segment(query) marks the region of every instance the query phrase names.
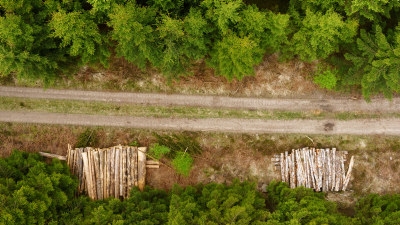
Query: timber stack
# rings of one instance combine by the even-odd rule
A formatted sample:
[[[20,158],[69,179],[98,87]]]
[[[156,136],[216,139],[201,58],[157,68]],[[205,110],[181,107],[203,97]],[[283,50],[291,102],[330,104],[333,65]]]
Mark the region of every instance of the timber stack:
[[[129,197],[130,190],[136,185],[142,191],[145,185],[146,168],[159,168],[158,162],[150,160],[146,161],[146,147],[141,147],[123,146],[119,145],[113,147],[102,149],[89,147],[72,149],[69,145],[66,159],[72,173],[78,177],[79,181],[78,193],[87,193],[90,198],[96,200],[105,199],[111,197],[123,199]]]
[[[346,190],[351,177],[351,173],[354,162],[354,156],[351,157],[347,172],[345,168],[345,163],[348,152],[346,151],[336,151],[336,148],[329,149],[301,148],[303,149],[293,149],[291,153],[286,152],[279,155],[275,155],[272,160],[281,173],[281,181],[288,183],[291,188],[301,186],[314,189],[316,191],[344,191]]]

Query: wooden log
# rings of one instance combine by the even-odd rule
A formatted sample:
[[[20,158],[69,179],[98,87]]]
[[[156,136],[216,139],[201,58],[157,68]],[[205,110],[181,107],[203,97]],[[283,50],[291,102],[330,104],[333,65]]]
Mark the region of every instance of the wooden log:
[[[323,155],[320,149],[317,149],[317,159],[318,165],[317,167],[318,171],[318,180],[317,191],[321,191],[322,189],[322,184],[323,168],[323,160],[322,155]]]
[[[69,156],[68,165],[72,174],[77,175],[78,175],[76,166],[76,164],[77,166],[75,157],[76,151],[74,149],[70,149],[72,150],[69,150]]]
[[[103,199],[102,178],[102,170],[101,168],[102,164],[100,154],[100,149],[93,151],[94,166],[95,171],[96,187],[96,199],[100,200]]]
[[[120,174],[120,151],[119,147],[116,147],[115,150],[115,164],[114,166],[115,174],[114,195],[115,198],[119,198],[119,192],[120,188],[119,183],[120,185],[120,178],[119,180]]]
[[[132,175],[133,173],[133,182],[134,186],[138,187],[138,149],[136,146],[135,149],[134,149],[132,158],[133,160],[132,167],[133,171]]]
[[[296,186],[296,177],[295,173],[296,173],[294,164],[295,162],[295,156],[292,151],[292,153],[290,155],[290,166],[289,164],[290,170],[290,186],[291,188],[295,188]]]
[[[132,187],[132,183],[131,168],[131,151],[132,151],[131,147],[128,147],[126,153],[127,171],[126,170],[127,174],[127,197],[130,197],[130,191]]]
[[[83,152],[82,155],[83,164],[83,168],[85,176],[86,177],[90,177],[90,171],[88,159],[88,154],[87,152]],[[88,189],[87,191],[90,198],[93,196],[91,192],[92,188],[91,179],[86,179]]]
[[[307,166],[307,182],[308,182],[307,186],[308,188],[312,188],[312,181],[313,183],[312,179],[313,179],[311,174],[312,174],[311,170],[310,159],[309,160],[310,154],[310,149],[306,149],[304,152],[304,159]]]
[[[287,151],[285,151],[285,182],[289,184],[290,181],[289,180],[289,156]]]
[[[112,193],[111,188],[112,172],[112,165],[113,161],[112,154],[112,148],[109,148],[107,151],[107,163],[108,167],[106,173],[107,171],[107,178],[106,185],[107,198],[113,196]]]
[[[327,172],[327,185],[328,191],[331,190],[331,184],[332,176],[331,171],[332,173],[331,166],[332,168],[331,163],[331,153],[330,149],[327,149],[327,167],[328,165]]]
[[[110,192],[110,197],[113,196],[115,196],[115,147],[112,147],[110,151],[111,152],[111,156],[110,173],[110,184],[109,188]]]
[[[326,152],[325,149],[321,149],[322,166],[322,175],[321,173],[322,177],[321,179],[322,185],[322,191],[326,192],[327,190],[326,180],[327,174],[326,170],[327,170],[326,156]]]
[[[122,160],[123,153],[123,149],[121,145],[119,145],[119,150],[120,152],[119,159],[120,157],[119,162],[119,188],[118,186],[119,190],[119,197],[122,196],[122,192],[123,176],[123,158]]]
[[[67,144],[67,157],[66,158],[67,164],[70,168],[70,162],[71,158],[70,153],[71,155],[71,148],[70,144]]]
[[[77,165],[79,184],[79,193],[82,193],[87,190],[86,185],[87,187],[86,180],[86,175],[83,171],[83,156],[82,158],[83,149],[81,148],[77,148],[79,149],[75,149],[75,156],[74,156],[76,163],[77,161]]]
[[[341,163],[340,160],[341,162],[340,152],[336,152],[336,158],[335,165],[336,169],[335,174],[336,178],[335,176],[335,187],[334,191],[339,191],[341,186],[340,184],[341,182],[342,173],[340,163]]]
[[[122,151],[122,184],[120,184],[121,188],[120,189],[121,194],[120,195],[124,198],[126,198],[126,189],[127,185],[126,164],[126,148],[123,148]]]
[[[103,161],[104,165],[103,170],[103,199],[104,199],[108,198],[107,185],[108,185],[107,180],[108,161],[108,149],[105,149],[103,152],[103,157],[104,157]]]
[[[343,187],[342,190],[345,191],[346,191],[348,184],[350,180],[352,170],[354,162],[354,156],[351,156],[351,157],[348,170],[343,183]]]
[[[301,157],[300,159],[298,152],[299,154],[299,150],[295,150],[293,154],[295,154],[295,166],[294,164],[296,171],[296,187],[301,186],[302,186],[302,172]]]
[[[336,148],[332,148],[332,161],[331,165],[332,165],[331,171],[332,175],[331,175],[332,177],[332,181],[331,179],[332,186],[331,191],[334,191],[336,187],[336,159],[337,161],[336,156]]]
[[[284,153],[281,153],[280,156],[280,160],[281,176],[281,180],[282,182],[286,182],[285,179],[285,167],[284,162],[285,164],[284,160],[285,162],[284,157]]]
[[[305,154],[306,150],[306,148],[302,148],[304,149],[301,149],[300,153],[300,157],[302,158],[303,167],[303,171],[304,187],[308,187],[308,175],[307,164],[308,164],[306,160]]]
[[[145,168],[150,169],[157,169],[161,166],[157,165],[146,165]]]
[[[138,186],[141,191],[143,191],[145,186],[146,168],[146,147],[139,147],[138,150]]]
[[[312,183],[312,187],[315,191],[316,190],[318,185],[317,186],[318,178],[317,166],[316,164],[317,162],[315,149],[313,149],[309,151],[309,162],[311,167],[310,171],[311,173]]]
[[[306,182],[306,178],[305,169],[304,158],[302,156],[302,150],[299,150],[298,155],[301,167],[300,169],[301,171],[301,186],[304,186],[305,188]]]
[[[159,165],[159,161],[151,160],[147,160],[146,163],[146,165]]]
[[[341,186],[342,184],[343,186],[343,181],[344,181],[346,174],[345,175],[346,170],[345,172],[344,161],[345,161],[344,159],[344,155],[346,155],[342,152],[341,162],[340,166],[341,165],[342,176],[341,177]],[[342,186],[341,187],[340,189],[342,189]]]
[[[88,158],[91,172],[92,186],[92,195],[94,195],[90,198],[97,200],[96,176],[95,165],[95,163],[93,155],[93,150],[94,149],[90,148],[88,150]]]

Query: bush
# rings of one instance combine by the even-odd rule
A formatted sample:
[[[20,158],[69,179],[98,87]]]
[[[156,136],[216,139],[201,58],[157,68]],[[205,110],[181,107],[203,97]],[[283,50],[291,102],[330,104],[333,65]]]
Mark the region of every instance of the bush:
[[[171,135],[167,134],[168,135],[162,135],[155,133],[153,133],[159,144],[167,147],[171,149],[171,157],[174,157],[175,153],[175,152],[184,150],[188,153],[192,155],[193,154],[197,154],[201,153],[201,149],[200,145],[196,139],[197,136],[196,133],[190,132],[184,132],[180,135],[176,135],[176,134]]]
[[[151,145],[149,153],[155,158],[159,160],[160,159],[165,155],[169,153],[170,153],[170,149],[167,147],[163,145],[159,145],[158,143]]]
[[[86,147],[94,147],[99,145],[99,138],[97,133],[96,130],[88,128],[78,136],[78,140],[76,144],[75,143],[75,147],[79,148]]]
[[[192,164],[193,164],[193,160],[191,156],[185,152],[177,152],[176,157],[173,159],[172,164],[175,170],[179,173],[185,176],[188,176],[190,172]]]
[[[334,71],[328,69],[328,70],[321,71],[321,69],[319,69],[316,76],[314,78],[314,83],[315,83],[321,87],[329,90],[333,90],[336,86],[337,81],[336,72],[337,74],[336,70],[332,70]]]

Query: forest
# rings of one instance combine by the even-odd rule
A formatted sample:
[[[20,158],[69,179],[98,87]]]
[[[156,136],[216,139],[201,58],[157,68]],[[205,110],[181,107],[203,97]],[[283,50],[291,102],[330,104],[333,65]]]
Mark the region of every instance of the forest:
[[[362,1],[358,0],[315,0],[311,1],[291,0],[282,1],[202,0],[55,0],[18,0],[12,1],[0,0],[0,75],[43,80],[48,86],[60,74],[72,75],[74,70],[84,65],[109,66],[111,56],[121,57],[143,70],[153,68],[159,71],[169,80],[191,75],[190,69],[193,65],[204,62],[207,67],[212,68],[217,76],[222,76],[229,80],[238,80],[254,74],[254,69],[267,55],[278,54],[281,60],[299,59],[305,62],[314,62],[318,65],[312,80],[325,89],[338,90],[358,89],[368,101],[374,94],[382,94],[389,99],[400,90],[400,48],[399,1],[377,0]]]
[[[211,183],[185,187],[175,186],[169,191],[153,189],[148,186],[142,193],[137,189],[131,190],[131,196],[123,201],[113,198],[100,201],[93,201],[83,195],[77,196],[76,192],[78,183],[77,178],[71,175],[65,163],[58,160],[46,161],[37,153],[26,153],[14,150],[8,158],[0,158],[0,224],[149,224],[254,224],[352,224],[356,225],[389,224],[400,224],[400,195],[381,195],[372,194],[359,198],[354,208],[351,217],[339,211],[336,203],[325,200],[323,193],[304,188],[290,189],[285,183],[273,182],[269,184],[265,193],[257,191],[255,183],[234,181],[230,184],[221,184]]]

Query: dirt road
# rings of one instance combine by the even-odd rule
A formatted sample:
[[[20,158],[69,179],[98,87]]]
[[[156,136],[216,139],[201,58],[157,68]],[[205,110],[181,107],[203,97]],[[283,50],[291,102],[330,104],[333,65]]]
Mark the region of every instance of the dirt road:
[[[84,115],[78,114],[39,113],[35,112],[24,112],[0,111],[0,120],[6,122],[29,123],[54,124],[82,125],[87,126],[108,126],[129,127],[164,130],[180,130],[203,131],[218,131],[242,133],[293,133],[316,134],[349,134],[368,135],[375,134],[400,135],[400,119],[378,119],[339,121],[309,120],[271,120],[249,119],[222,119],[218,118],[206,119],[164,118],[137,117],[117,116]]]
[[[368,135],[375,134],[400,135],[400,119],[369,119],[344,121],[328,120],[271,120],[249,119],[224,119],[218,118],[204,119],[160,118],[142,117],[110,116],[48,113],[0,111],[0,121],[7,122],[30,123],[62,124],[92,126],[116,126],[168,130],[216,131],[252,133],[293,133],[316,134],[358,134]],[[206,96],[192,96],[157,94],[123,93],[90,92],[82,91],[24,88],[0,87],[0,96],[11,96],[50,99],[72,99],[92,101],[122,102],[140,104],[171,105],[185,105],[209,107],[220,107],[283,110],[301,110],[348,111],[400,112],[400,99],[395,99],[391,102],[382,99],[374,100],[370,105],[362,100],[338,99],[321,100],[317,99],[302,100],[292,99],[268,99],[246,98],[237,98]]]
[[[0,96],[8,96],[32,98],[53,99],[65,99],[91,101],[116,102],[120,102],[136,104],[163,105],[192,106],[222,108],[232,108],[268,110],[297,111],[302,111],[317,110],[333,112],[355,111],[360,112],[400,112],[400,98],[395,98],[391,101],[384,99],[373,99],[369,104],[362,99],[275,99],[253,98],[240,98],[216,96],[204,96],[188,95],[166,94],[144,93],[105,92],[84,91],[72,90],[61,90],[34,88],[8,87],[0,86]]]

